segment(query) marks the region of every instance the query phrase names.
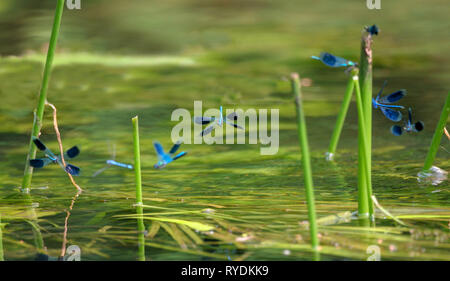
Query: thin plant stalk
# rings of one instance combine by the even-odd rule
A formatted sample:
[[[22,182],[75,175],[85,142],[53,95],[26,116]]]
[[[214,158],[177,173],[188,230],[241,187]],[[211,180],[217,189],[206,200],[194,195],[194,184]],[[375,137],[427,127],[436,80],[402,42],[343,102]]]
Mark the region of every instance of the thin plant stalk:
[[[442,137],[444,133],[445,126],[450,112],[450,92],[449,92],[446,99],[444,106],[442,110],[441,115],[436,127],[426,159],[424,164],[423,171],[425,172],[429,170],[432,166],[434,161],[441,142]]]
[[[373,194],[372,196],[372,200],[378,209],[382,212],[387,216],[392,218],[392,219],[398,223],[403,226],[407,226],[406,224],[399,219],[393,215],[388,211],[381,206],[378,202],[375,196]]]
[[[32,220],[27,221],[32,227],[33,234],[34,238],[35,246],[38,252],[41,253],[46,253],[46,250],[44,246],[44,242],[42,234],[39,227],[37,217],[36,218],[32,218]],[[34,215],[35,213],[34,207],[29,207],[33,209],[32,212]]]
[[[142,187],[141,166],[140,155],[139,132],[138,115],[132,119],[133,127],[133,135],[134,157],[135,180],[136,188],[136,209],[138,217],[137,219],[138,231],[138,260],[145,261],[145,237],[144,235],[145,231],[145,227],[143,219],[143,210]]]
[[[336,150],[342,130],[346,116],[351,100],[354,88],[354,82],[351,76],[347,84],[347,88],[336,123],[331,139],[328,151],[326,155],[327,160],[332,161],[335,154]]]
[[[370,149],[369,144],[367,141],[367,131],[364,127],[366,117],[364,113],[364,107],[359,83],[359,79],[355,72],[358,70],[354,70],[353,80],[355,84],[355,88],[359,123],[359,130],[361,137],[359,140],[359,146],[362,151],[361,157],[359,159],[363,161],[362,163],[359,163],[363,170],[365,181],[365,185],[358,186],[358,194],[362,195],[358,198],[359,200],[359,205],[367,204],[370,216],[373,217],[373,212],[372,191],[371,187],[370,162],[369,164],[370,159],[369,154]]]
[[[4,257],[3,244],[3,239],[2,241],[3,237],[2,228],[1,217],[1,213],[0,216],[0,261],[4,261]]]
[[[31,134],[29,144],[29,151],[26,160],[23,180],[22,181],[22,188],[29,188],[31,184],[33,169],[29,164],[29,159],[35,158],[36,154],[36,148],[32,141],[32,137],[38,137],[41,129],[44,112],[45,104],[47,97],[47,93],[52,66],[57,42],[61,23],[65,0],[58,0],[57,3],[51,36],[48,49],[46,61],[43,74],[43,78],[39,96],[38,106],[36,110]]]
[[[359,201],[363,204],[358,204],[358,210],[359,216],[364,217],[368,215],[373,218],[373,203],[371,198],[367,192],[371,193],[372,188],[370,183],[371,179],[371,168],[372,126],[372,64],[373,60],[372,45],[372,35],[366,31],[361,38],[361,47],[359,79],[364,117],[364,125],[359,121],[358,140],[359,144],[363,141],[362,130],[365,130],[366,134],[366,146],[368,149],[366,157],[368,161],[363,160],[363,153],[364,155],[363,146],[359,145],[358,186],[367,186],[364,188],[359,188],[358,197],[363,200]],[[367,168],[363,166],[367,164]],[[364,170],[368,170],[368,174]]]
[[[317,233],[318,231],[316,217],[313,182],[310,159],[309,145],[308,144],[306,123],[302,104],[302,100],[300,78],[297,73],[291,74],[291,83],[295,99],[297,115],[298,133],[302,156],[302,162],[304,182],[306,191],[306,195],[308,210],[309,225],[311,240],[311,245],[314,251],[319,250],[319,242]]]

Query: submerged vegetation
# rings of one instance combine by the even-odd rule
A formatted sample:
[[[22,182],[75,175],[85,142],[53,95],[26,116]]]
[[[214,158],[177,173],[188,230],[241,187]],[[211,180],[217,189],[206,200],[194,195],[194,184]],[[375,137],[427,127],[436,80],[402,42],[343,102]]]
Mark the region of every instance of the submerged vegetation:
[[[66,249],[78,245],[82,260],[307,260],[315,259],[328,260],[367,260],[369,247],[380,247],[382,260],[449,260],[449,186],[446,180],[437,185],[418,184],[416,174],[434,166],[449,170],[448,141],[441,139],[448,118],[449,94],[441,114],[444,93],[448,91],[448,70],[440,57],[445,38],[430,38],[421,23],[433,24],[437,33],[449,14],[439,10],[430,23],[425,6],[412,23],[396,15],[396,2],[381,17],[370,13],[363,7],[355,12],[345,3],[329,5],[346,12],[329,21],[329,9],[317,4],[305,6],[291,1],[253,1],[247,5],[237,1],[212,1],[207,4],[126,3],[117,0],[87,4],[79,14],[66,12],[61,37],[56,48],[64,1],[58,0],[55,17],[50,7],[20,25],[24,34],[38,34],[30,39],[17,32],[16,56],[0,58],[0,94],[4,102],[0,104],[0,170],[0,260],[31,260],[37,257],[68,259]],[[192,110],[193,100],[200,100],[208,107],[279,108],[280,149],[276,155],[259,155],[259,145],[185,145],[190,154],[160,170],[153,169],[156,158],[152,143],[154,139],[162,140],[163,147],[170,147],[171,112],[178,107]],[[425,125],[423,133],[398,138],[389,132],[391,123],[372,112],[372,84],[377,85],[388,78],[394,86],[409,88],[408,102]],[[56,167],[36,170],[31,185],[31,169],[27,166],[21,187],[22,165],[31,123],[34,119],[32,135],[63,153],[60,129],[65,140],[79,144],[83,152],[76,160],[84,172],[75,181]],[[383,31],[369,27],[363,35],[359,65],[347,77],[343,70],[320,67],[309,56],[327,49],[355,61],[360,29],[368,21],[378,22]],[[134,164],[96,174],[109,156],[107,141],[117,146],[117,159]],[[42,78],[40,83],[43,55],[39,49],[49,39],[35,31],[48,30],[53,19],[53,26]],[[48,90],[58,110],[58,117],[44,114]],[[300,71],[303,80],[294,75],[290,81],[281,77],[293,71]],[[35,156],[36,148],[31,141],[27,161]],[[292,105],[292,91],[296,94],[297,108]],[[376,45],[371,44],[373,35],[378,35]],[[37,100],[39,105],[33,118],[32,113]],[[129,122],[131,115],[133,126],[132,137]],[[328,156],[331,162],[323,159],[325,150]],[[40,87],[39,99],[34,91]],[[26,9],[34,9],[18,1]],[[77,188],[76,193],[67,176]]]

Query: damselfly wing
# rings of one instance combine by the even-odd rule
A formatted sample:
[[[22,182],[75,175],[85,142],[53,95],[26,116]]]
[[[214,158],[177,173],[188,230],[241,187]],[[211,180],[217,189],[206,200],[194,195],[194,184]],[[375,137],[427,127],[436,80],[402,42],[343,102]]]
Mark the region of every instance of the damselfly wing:
[[[56,163],[60,165],[63,170],[72,175],[75,176],[79,175],[81,170],[77,166],[67,163],[65,167],[62,162],[61,156],[56,156],[39,138],[33,137],[33,142],[39,150],[44,152],[46,157],[45,158],[33,159],[30,160],[30,166],[37,168],[42,168],[46,166],[51,163]],[[76,145],[66,151],[64,154],[64,159],[72,159],[78,155],[79,155],[80,151]]]
[[[175,154],[181,145],[181,141],[177,141],[172,147],[169,151],[169,153],[165,153],[163,148],[161,144],[157,141],[154,141],[153,143],[155,151],[156,151],[158,159],[158,161],[154,166],[154,168],[159,169],[161,169],[165,167],[171,162],[176,160],[187,154],[185,151],[181,152],[175,155]]]
[[[385,117],[394,122],[398,122],[402,120],[402,113],[398,109],[403,109],[404,107],[400,105],[394,105],[392,104],[402,99],[406,94],[406,90],[402,89],[382,97],[381,95],[384,89],[387,84],[387,81],[385,81],[376,98],[372,99],[373,106],[375,109],[379,108]]]
[[[332,67],[352,67],[357,65],[357,63],[351,61],[341,57],[336,56],[326,52],[321,52],[319,56],[312,56],[311,58],[321,61],[326,65]]]

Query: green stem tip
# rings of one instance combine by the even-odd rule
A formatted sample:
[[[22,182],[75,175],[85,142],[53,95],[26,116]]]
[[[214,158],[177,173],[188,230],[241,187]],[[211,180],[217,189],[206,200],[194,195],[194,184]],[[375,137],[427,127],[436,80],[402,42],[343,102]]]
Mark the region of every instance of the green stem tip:
[[[310,228],[311,244],[313,250],[317,251],[319,247],[318,232],[316,217],[314,193],[312,174],[309,148],[307,134],[306,122],[303,109],[300,79],[299,75],[296,73],[291,73],[291,79],[292,89],[294,94],[297,114],[298,134],[302,156],[302,162],[304,182],[306,191],[306,196],[308,209],[309,227]]]
[[[346,116],[351,100],[354,89],[354,82],[351,76],[348,81],[346,90],[339,114],[338,115],[331,139],[328,151],[326,154],[326,160],[331,161],[333,160],[342,130]]]

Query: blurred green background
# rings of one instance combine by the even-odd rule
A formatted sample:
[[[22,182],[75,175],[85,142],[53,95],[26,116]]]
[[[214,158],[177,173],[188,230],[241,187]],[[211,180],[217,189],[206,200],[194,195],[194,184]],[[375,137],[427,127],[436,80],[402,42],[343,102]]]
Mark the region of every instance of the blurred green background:
[[[382,10],[368,10],[364,0],[331,1],[253,0],[174,0],[166,1],[82,0],[82,10],[65,10],[47,99],[59,109],[59,123],[65,146],[80,145],[82,153],[73,163],[81,167],[83,175],[76,180],[85,190],[76,203],[70,219],[69,244],[80,245],[84,259],[136,259],[136,221],[120,219],[115,215],[133,214],[134,179],[129,170],[110,169],[96,178],[90,177],[111,155],[108,143],[117,144],[117,160],[131,162],[131,116],[140,115],[143,168],[144,202],[162,208],[173,208],[176,212],[160,213],[161,217],[198,221],[216,226],[214,234],[199,234],[206,243],[183,246],[179,238],[162,231],[147,241],[149,260],[205,259],[311,259],[308,242],[308,230],[298,223],[307,219],[294,107],[287,77],[293,70],[312,80],[312,86],[304,88],[304,102],[311,148],[318,217],[356,210],[357,122],[355,104],[351,105],[339,145],[336,165],[325,163],[324,157],[348,79],[343,70],[330,69],[309,57],[326,51],[355,61],[359,60],[361,33],[365,25],[377,24],[381,31],[374,39],[374,94],[386,79],[390,80],[385,93],[405,87],[409,91],[402,104],[414,107],[415,119],[425,122],[425,131],[396,138],[388,132],[392,123],[374,109],[373,126],[373,189],[381,204],[396,215],[414,215],[405,219],[411,226],[402,228],[380,215],[376,228],[369,230],[360,227],[355,221],[339,226],[321,227],[323,259],[367,259],[367,245],[380,244],[384,259],[449,259],[448,219],[450,202],[448,180],[438,187],[417,185],[416,175],[422,166],[444,100],[449,89],[450,6],[443,0],[426,1],[422,0],[382,1]],[[0,130],[0,211],[3,220],[9,223],[4,232],[6,260],[34,259],[33,234],[23,215],[27,205],[22,202],[17,188],[20,184],[47,45],[51,29],[56,1],[0,0]],[[151,141],[158,138],[165,147],[170,146],[171,112],[177,108],[192,109],[194,100],[202,100],[204,108],[280,108],[280,150],[276,156],[260,156],[258,145],[182,145],[190,154],[160,172],[152,168],[156,160]],[[58,255],[61,244],[61,230],[74,189],[58,167],[49,167],[34,173],[33,188],[48,187],[31,190],[46,245],[51,255]],[[48,110],[44,122],[42,139],[55,151],[57,146]],[[450,168],[448,142],[443,142],[435,164],[445,170]],[[213,208],[216,215],[202,213],[203,208]],[[159,208],[148,212],[158,216]]]

